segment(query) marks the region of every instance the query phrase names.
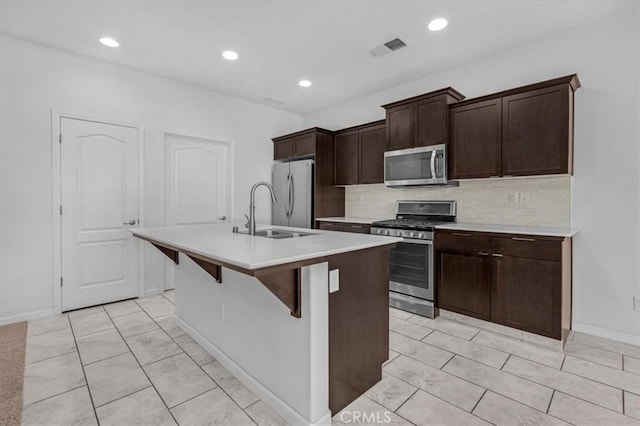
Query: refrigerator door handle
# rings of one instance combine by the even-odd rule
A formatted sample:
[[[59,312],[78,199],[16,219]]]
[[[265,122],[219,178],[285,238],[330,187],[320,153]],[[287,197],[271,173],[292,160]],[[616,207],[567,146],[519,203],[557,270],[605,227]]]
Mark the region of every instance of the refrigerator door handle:
[[[286,192],[285,213],[288,218],[290,215],[290,204],[291,184],[291,175],[287,173],[286,182]]]
[[[293,177],[290,177],[289,192],[289,216],[293,216],[294,200],[294,182]]]

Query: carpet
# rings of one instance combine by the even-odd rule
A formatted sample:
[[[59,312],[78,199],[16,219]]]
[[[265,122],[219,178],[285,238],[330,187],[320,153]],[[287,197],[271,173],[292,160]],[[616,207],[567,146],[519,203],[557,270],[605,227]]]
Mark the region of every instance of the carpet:
[[[23,399],[23,387],[25,360],[25,350],[26,342],[27,322],[21,322],[2,326],[0,326],[0,426],[18,426],[21,422]]]

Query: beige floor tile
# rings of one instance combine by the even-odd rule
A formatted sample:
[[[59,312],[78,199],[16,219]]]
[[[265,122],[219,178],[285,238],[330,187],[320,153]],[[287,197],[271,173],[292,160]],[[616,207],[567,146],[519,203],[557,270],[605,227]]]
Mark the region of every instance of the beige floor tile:
[[[566,343],[564,350],[566,354],[579,358],[594,362],[614,368],[622,370],[622,356],[621,354],[602,349],[582,343],[573,341],[570,341]]]
[[[217,361],[214,361],[202,367],[207,374],[242,408],[245,408],[253,404],[259,400],[258,398]]]
[[[640,359],[640,346],[637,346],[616,341],[600,337],[577,332],[575,332],[573,336],[573,341],[577,343],[582,343],[600,348],[606,350],[619,353]]]
[[[71,318],[77,317],[89,314],[104,312],[104,310],[102,306],[94,306],[89,308],[79,309],[67,312],[68,317]]]
[[[609,409],[622,413],[622,391],[618,389],[560,370],[516,357],[512,356],[502,370],[542,385],[547,386],[565,393],[588,401]]]
[[[176,338],[185,334],[183,330],[177,324],[175,315],[168,315],[170,316],[160,317],[155,319],[156,323],[172,338]]]
[[[28,323],[27,332],[27,336],[34,336],[39,334],[46,333],[63,329],[70,329],[70,325],[69,320],[67,314],[62,314],[38,320],[30,321]]]
[[[383,373],[382,380],[367,391],[366,394],[369,398],[389,409],[393,411],[397,410],[417,389],[417,388],[387,373]]]
[[[98,407],[117,399],[151,386],[151,384],[131,353],[126,353],[91,364],[85,367],[85,372],[95,407]]]
[[[431,345],[453,353],[458,354],[498,369],[502,367],[509,356],[509,354],[463,339],[444,333],[435,331],[422,341]]]
[[[640,396],[628,392],[624,392],[624,400],[625,410],[624,414],[634,418],[640,420]]]
[[[390,316],[403,320],[406,320],[410,318],[415,315],[413,313],[401,310],[391,307],[390,306],[389,311]]]
[[[479,332],[478,328],[469,326],[458,322],[453,321],[440,317],[433,319],[415,315],[407,320],[431,329],[437,330],[468,340],[472,338]]]
[[[144,369],[154,386],[165,402],[170,408],[216,387],[216,385],[206,373],[185,354],[181,354],[147,365]]]
[[[215,359],[207,352],[196,342],[188,335],[184,334],[175,338],[174,340],[198,365],[202,366],[211,362]]]
[[[125,338],[126,341],[136,358],[142,366],[182,353],[180,347],[162,330],[158,329],[149,332]]]
[[[452,358],[454,354],[424,343],[390,331],[389,338],[389,347],[395,351],[437,368],[441,368],[445,364]]]
[[[71,325],[76,338],[106,330],[115,328],[107,314],[102,309],[97,312],[79,316],[70,317]]]
[[[420,325],[396,318],[392,316],[389,320],[390,330],[395,332],[417,340],[421,340],[434,330],[427,328]]]
[[[406,357],[400,356],[384,367],[383,371],[391,375],[423,390],[459,407],[467,411],[471,411],[484,392],[483,388],[442,371]]]
[[[24,374],[23,405],[25,406],[52,396],[60,394],[80,387],[86,384],[79,358],[77,352],[74,352],[26,365]]]
[[[223,426],[230,425],[249,425],[253,424],[252,420],[218,387],[197,397],[187,401],[171,409],[171,411],[180,425],[219,425]]]
[[[175,425],[176,423],[168,410],[153,388],[145,389],[97,408],[96,412],[102,426],[146,425],[150,426],[171,425]]]
[[[27,337],[26,345],[25,362],[27,364],[53,357],[76,351],[76,346],[74,338],[70,328],[63,329]]]
[[[596,426],[639,426],[640,422],[631,418],[615,412],[564,394],[560,392],[555,392],[548,412],[552,416],[559,418],[575,425]]]
[[[638,375],[640,375],[640,359],[635,358],[624,355],[623,358],[624,367],[624,371]]]
[[[137,304],[151,317],[154,318],[170,315],[175,313],[175,308],[174,304],[161,295],[156,296],[137,300]]]
[[[562,352],[507,336],[482,330],[470,341],[505,352],[559,369],[565,356]]]
[[[338,413],[333,416],[332,425],[351,425],[355,424],[359,425],[394,425],[411,426],[410,422],[365,396],[363,395],[358,398]]]
[[[640,395],[640,381],[637,375],[609,367],[596,363],[577,358],[567,355],[563,366],[563,370],[596,381]]]
[[[136,313],[113,318],[113,321],[124,338],[158,329],[158,327],[154,321],[144,312]]]
[[[134,300],[127,300],[125,301],[104,305],[104,308],[110,317],[113,318],[120,316],[134,314],[132,313],[142,312],[142,309],[136,304]]]
[[[440,425],[458,426],[491,425],[479,418],[455,406],[433,396],[423,391],[419,390],[397,411],[398,414],[415,424],[427,426]]]
[[[166,291],[161,295],[164,297],[172,303],[175,304],[175,290],[168,290],[170,291]]]
[[[521,378],[474,361],[456,355],[443,369],[443,370],[461,378],[527,405],[531,407],[542,411],[546,411],[553,392],[550,388],[542,386]]]
[[[117,355],[129,352],[129,349],[120,335],[117,330],[113,329],[77,338],[77,342],[78,348],[83,365],[85,365]]]
[[[567,426],[569,425],[565,422],[542,412],[492,392],[488,390],[473,411],[476,416],[480,417],[489,422],[498,426],[528,425],[545,426]]]
[[[84,386],[24,407],[22,415],[22,426],[28,426],[57,425],[98,425],[87,387]]]
[[[259,401],[244,410],[248,414],[258,426],[288,426],[287,422],[270,408],[267,404],[262,401]]]

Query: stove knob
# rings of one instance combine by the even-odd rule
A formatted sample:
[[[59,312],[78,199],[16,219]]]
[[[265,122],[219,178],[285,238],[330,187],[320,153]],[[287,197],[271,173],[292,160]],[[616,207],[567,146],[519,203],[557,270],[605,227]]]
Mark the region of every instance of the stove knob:
[[[410,238],[414,238],[414,234],[415,235],[413,231],[411,231],[410,233],[409,231],[409,236]]]
[[[424,237],[424,233],[420,232],[418,235],[419,240],[420,239],[423,239]]]
[[[390,231],[389,230],[385,230],[384,233],[386,235],[390,235]]]
[[[380,229],[378,229],[376,230],[377,234],[381,234],[382,232],[382,230]]]

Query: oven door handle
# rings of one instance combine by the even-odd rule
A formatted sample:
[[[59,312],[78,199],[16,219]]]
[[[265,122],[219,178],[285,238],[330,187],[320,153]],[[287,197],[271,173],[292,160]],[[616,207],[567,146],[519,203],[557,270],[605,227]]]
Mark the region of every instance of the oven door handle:
[[[412,239],[402,238],[402,242],[405,243],[409,244],[426,245],[433,245],[433,240],[428,240]]]

